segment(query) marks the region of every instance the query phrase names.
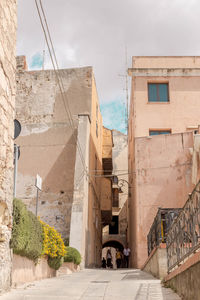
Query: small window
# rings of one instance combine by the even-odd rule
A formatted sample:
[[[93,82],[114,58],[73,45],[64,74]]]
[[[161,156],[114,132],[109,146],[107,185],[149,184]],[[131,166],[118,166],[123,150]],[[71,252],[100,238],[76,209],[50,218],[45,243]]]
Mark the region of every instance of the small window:
[[[119,234],[119,217],[117,216],[112,216],[112,220],[110,224],[109,225],[109,234]]]
[[[97,180],[96,181],[97,177],[96,177],[98,173],[97,170],[98,166],[97,165],[97,155],[95,153],[95,183]]]
[[[149,130],[149,134],[150,136],[164,134],[171,134],[171,130]]]
[[[168,83],[148,83],[148,102],[169,102],[169,96],[168,87]]]
[[[96,118],[98,121],[98,104],[96,104]]]
[[[96,136],[98,139],[98,121],[96,121]]]

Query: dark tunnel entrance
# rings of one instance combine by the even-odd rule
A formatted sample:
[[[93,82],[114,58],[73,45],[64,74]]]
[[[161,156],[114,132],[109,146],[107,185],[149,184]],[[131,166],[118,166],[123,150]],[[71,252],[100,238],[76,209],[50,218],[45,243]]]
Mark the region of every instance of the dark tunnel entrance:
[[[112,241],[108,241],[103,244],[102,248],[111,247],[117,249],[119,249],[122,253],[124,248],[124,247],[120,242],[113,240]]]

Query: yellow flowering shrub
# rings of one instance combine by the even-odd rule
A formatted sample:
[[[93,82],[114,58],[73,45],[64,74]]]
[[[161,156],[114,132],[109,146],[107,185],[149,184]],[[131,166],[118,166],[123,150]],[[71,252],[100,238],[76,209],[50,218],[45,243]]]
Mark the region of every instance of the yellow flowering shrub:
[[[46,255],[51,258],[62,257],[64,257],[66,253],[66,248],[63,241],[61,236],[55,229],[44,222],[40,220],[41,225],[42,223],[44,237],[43,240],[43,248],[42,255]]]

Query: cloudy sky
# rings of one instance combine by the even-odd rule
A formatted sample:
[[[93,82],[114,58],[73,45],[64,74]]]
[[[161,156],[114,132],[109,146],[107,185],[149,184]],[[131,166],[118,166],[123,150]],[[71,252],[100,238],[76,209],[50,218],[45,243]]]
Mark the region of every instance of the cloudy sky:
[[[96,79],[97,87],[105,126],[123,131],[125,130],[125,102],[126,96],[124,75],[126,71],[125,47],[127,47],[128,66],[131,67],[131,56],[136,55],[200,55],[200,0],[195,0],[43,0],[43,4],[47,17],[60,68],[66,68],[88,66],[93,66]],[[17,55],[26,55],[30,69],[40,69],[43,50],[46,46],[36,10],[35,0],[18,0],[18,38]],[[52,67],[46,54],[46,68]]]

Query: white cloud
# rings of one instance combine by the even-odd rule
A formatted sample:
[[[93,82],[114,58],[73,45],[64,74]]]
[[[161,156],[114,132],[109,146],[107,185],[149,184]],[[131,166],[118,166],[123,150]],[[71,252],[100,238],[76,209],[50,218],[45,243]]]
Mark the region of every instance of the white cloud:
[[[61,0],[43,0],[43,4],[46,12],[47,18],[58,58],[58,61],[61,68],[68,68],[88,65],[93,66],[97,84],[99,97],[101,103],[109,101],[121,97],[125,97],[123,90],[124,86],[124,81],[118,74],[124,74],[126,70],[124,49],[126,44],[128,49],[128,63],[130,68],[132,55],[200,55],[200,41],[199,37],[200,19],[200,0],[125,0]],[[44,46],[44,39],[34,3],[32,0],[19,0],[18,6],[19,10],[18,19],[18,54],[26,54],[29,61],[34,54],[38,52],[42,53]],[[47,54],[46,67],[50,67]]]

